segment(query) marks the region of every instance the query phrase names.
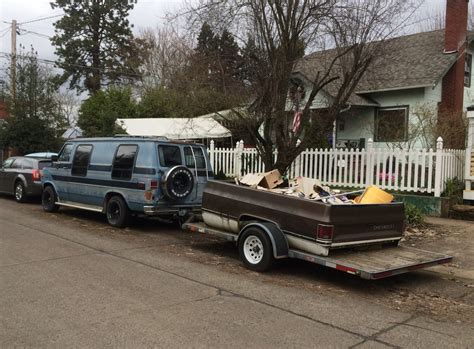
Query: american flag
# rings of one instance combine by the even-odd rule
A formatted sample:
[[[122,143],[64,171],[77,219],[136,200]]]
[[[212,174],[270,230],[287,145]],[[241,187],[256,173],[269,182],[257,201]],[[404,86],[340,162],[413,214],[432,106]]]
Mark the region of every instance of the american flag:
[[[292,129],[293,133],[297,133],[300,127],[301,123],[301,119],[302,113],[300,110],[296,110],[294,114],[293,124]]]

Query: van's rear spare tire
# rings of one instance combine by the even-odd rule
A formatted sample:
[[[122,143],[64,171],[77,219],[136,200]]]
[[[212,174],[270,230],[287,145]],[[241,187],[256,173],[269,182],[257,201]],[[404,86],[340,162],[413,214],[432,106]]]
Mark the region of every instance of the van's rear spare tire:
[[[187,167],[181,166],[175,166],[168,171],[164,176],[162,182],[162,188],[164,193],[169,199],[174,200],[178,200],[183,199],[190,195],[194,187],[194,177],[191,171]]]

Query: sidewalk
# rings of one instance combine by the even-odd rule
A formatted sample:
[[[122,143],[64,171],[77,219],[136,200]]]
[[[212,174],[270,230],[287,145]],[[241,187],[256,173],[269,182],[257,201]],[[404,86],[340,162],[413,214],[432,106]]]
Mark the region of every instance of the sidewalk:
[[[424,239],[414,242],[407,241],[406,244],[411,246],[413,245],[418,248],[436,251],[452,255],[454,259],[452,263],[431,268],[429,269],[435,272],[449,275],[455,278],[470,280],[474,285],[474,222],[442,218],[430,217],[426,217],[425,223],[435,232],[435,236]]]

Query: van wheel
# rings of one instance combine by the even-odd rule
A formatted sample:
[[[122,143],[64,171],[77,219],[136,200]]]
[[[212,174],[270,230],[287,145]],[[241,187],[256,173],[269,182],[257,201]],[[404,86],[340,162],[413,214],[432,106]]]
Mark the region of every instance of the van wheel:
[[[59,207],[60,206],[56,204],[57,198],[56,192],[55,192],[54,188],[50,186],[46,186],[43,190],[42,195],[42,206],[44,211],[49,212],[54,212],[58,211]]]
[[[260,229],[256,227],[250,227],[243,231],[242,235],[239,239],[239,243],[238,248],[240,257],[246,267],[251,270],[262,272],[269,270],[273,265],[275,260],[272,249],[272,243],[266,234]]]
[[[129,209],[127,205],[121,196],[115,196],[111,197],[107,203],[106,208],[106,212],[107,220],[109,224],[115,227],[123,228],[129,225],[131,215]]]
[[[20,179],[16,181],[14,190],[15,200],[20,203],[22,203],[26,201],[26,192],[25,187]]]

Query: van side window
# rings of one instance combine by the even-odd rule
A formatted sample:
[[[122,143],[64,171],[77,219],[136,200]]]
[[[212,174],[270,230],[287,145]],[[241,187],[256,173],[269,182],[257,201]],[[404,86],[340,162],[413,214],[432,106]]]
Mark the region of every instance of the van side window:
[[[158,148],[159,157],[160,165],[163,167],[170,167],[183,164],[182,163],[180,148],[177,146],[163,145],[159,145]]]
[[[73,147],[73,144],[65,144],[60,153],[58,157],[58,161],[63,162],[70,162],[71,159],[70,158]]]
[[[92,150],[92,145],[78,145],[75,152],[72,165],[71,174],[77,176],[86,176]]]
[[[119,145],[117,149],[113,164],[112,174],[112,178],[117,179],[131,179],[136,156],[137,155],[138,145]]]
[[[188,146],[184,148],[185,163],[187,167],[192,168],[205,169],[206,165],[204,155],[201,148],[199,147],[193,147],[191,152],[191,147]],[[194,151],[194,155],[193,157],[193,153]]]

